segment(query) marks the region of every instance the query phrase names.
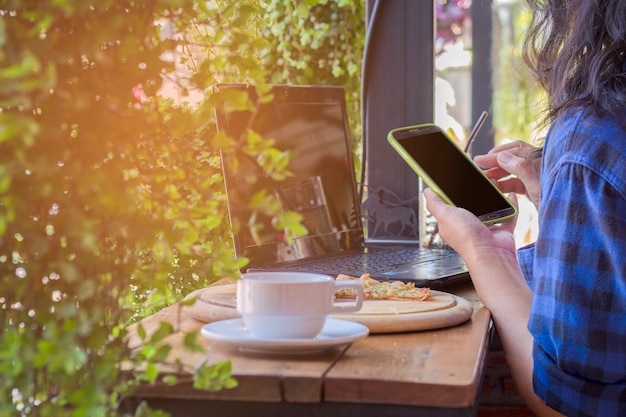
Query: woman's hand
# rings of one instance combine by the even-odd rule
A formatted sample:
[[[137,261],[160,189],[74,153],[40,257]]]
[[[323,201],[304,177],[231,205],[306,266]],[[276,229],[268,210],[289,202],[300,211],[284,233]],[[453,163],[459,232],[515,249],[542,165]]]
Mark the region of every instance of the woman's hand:
[[[471,264],[473,259],[483,256],[492,257],[495,251],[506,253],[506,257],[511,256],[515,259],[515,242],[513,234],[516,222],[514,219],[500,225],[488,227],[481,222],[477,217],[467,210],[449,205],[444,202],[431,189],[427,189],[423,192],[426,198],[428,211],[436,218],[440,235],[443,240],[462,256],[466,263]],[[511,197],[513,204],[518,205],[514,193]]]
[[[479,155],[474,158],[475,162],[481,167],[487,170],[485,173],[488,177],[495,181],[503,193],[510,193],[525,194],[538,209],[540,194],[540,186],[539,182],[541,167],[541,160],[539,150],[526,142],[517,141],[494,147],[487,155]]]

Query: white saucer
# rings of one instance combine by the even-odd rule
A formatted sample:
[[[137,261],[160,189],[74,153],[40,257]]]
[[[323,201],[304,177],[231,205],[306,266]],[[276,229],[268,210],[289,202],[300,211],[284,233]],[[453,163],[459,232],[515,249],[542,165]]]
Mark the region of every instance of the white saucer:
[[[350,343],[365,337],[369,334],[368,328],[360,323],[343,320],[328,318],[321,332],[315,338],[307,339],[260,339],[251,335],[241,318],[236,318],[211,323],[204,325],[201,330],[201,334],[205,337],[212,340],[237,347],[243,350],[247,350],[268,353],[306,353],[322,351],[334,347]]]

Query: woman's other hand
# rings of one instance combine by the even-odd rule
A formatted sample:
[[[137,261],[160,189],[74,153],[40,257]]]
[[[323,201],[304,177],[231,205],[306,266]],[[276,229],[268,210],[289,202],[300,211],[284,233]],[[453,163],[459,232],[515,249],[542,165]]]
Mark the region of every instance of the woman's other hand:
[[[525,194],[534,205],[538,208],[540,193],[540,183],[541,161],[539,149],[525,142],[519,141],[516,141],[493,148],[487,155],[479,155],[474,158],[477,165],[486,170],[485,174],[495,182],[503,193],[510,193]]]

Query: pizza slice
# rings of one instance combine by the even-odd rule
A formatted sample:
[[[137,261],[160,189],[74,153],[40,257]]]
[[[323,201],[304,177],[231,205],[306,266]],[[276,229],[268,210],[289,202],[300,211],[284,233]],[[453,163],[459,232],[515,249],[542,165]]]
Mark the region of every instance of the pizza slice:
[[[401,281],[381,281],[371,278],[369,274],[364,274],[359,278],[343,274],[339,274],[336,279],[339,280],[360,280],[363,285],[365,299],[382,300],[408,300],[421,301],[427,299],[430,295],[430,288],[420,288],[415,287],[414,283],[405,283]],[[336,293],[336,298],[356,298],[356,291],[352,289],[342,289]]]

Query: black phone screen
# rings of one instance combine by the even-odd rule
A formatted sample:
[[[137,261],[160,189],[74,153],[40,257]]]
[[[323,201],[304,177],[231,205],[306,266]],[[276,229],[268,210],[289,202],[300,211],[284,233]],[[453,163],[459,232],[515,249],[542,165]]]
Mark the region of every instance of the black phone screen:
[[[490,181],[463,153],[459,148],[449,140],[441,130],[435,129],[416,129],[397,133],[393,135],[405,150],[440,188],[456,206],[464,208],[473,213],[482,220],[490,220],[512,214],[514,210],[511,205],[493,185]]]

